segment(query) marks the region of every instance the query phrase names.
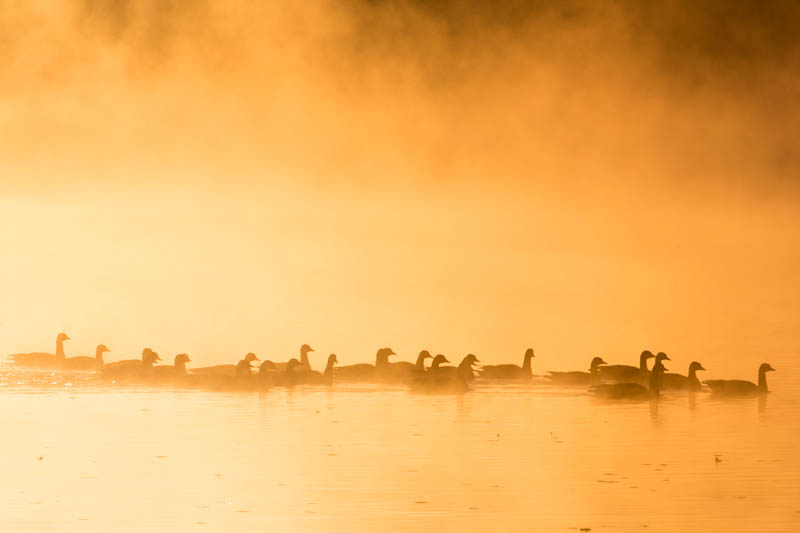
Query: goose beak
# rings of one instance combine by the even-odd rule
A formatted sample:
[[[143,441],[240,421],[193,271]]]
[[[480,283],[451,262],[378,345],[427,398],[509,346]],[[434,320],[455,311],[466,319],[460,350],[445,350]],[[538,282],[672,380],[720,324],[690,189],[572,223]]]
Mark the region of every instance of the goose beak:
[[[767,369],[767,371],[776,371],[770,364]]]
[[[64,338],[64,340],[71,340],[71,338],[67,335],[65,333]]]
[[[698,370],[705,371],[707,370],[702,366],[704,365],[699,365]]]
[[[393,355],[396,355],[396,353],[391,349],[390,348],[388,354],[389,356]]]
[[[311,346],[310,348],[309,346],[308,351],[311,352],[315,351]]]

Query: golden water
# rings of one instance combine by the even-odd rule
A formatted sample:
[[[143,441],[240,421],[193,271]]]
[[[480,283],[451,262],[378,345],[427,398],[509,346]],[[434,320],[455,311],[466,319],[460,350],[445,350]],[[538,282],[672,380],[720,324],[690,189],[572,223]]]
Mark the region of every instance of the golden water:
[[[800,526],[800,456],[795,452],[800,430],[800,393],[786,381],[764,400],[717,401],[704,394],[668,393],[658,405],[601,402],[582,390],[555,389],[539,381],[527,386],[479,386],[464,396],[420,396],[401,388],[336,386],[333,390],[305,388],[254,393],[230,394],[172,390],[94,388],[79,377],[4,370],[0,381],[0,426],[4,430],[0,458],[0,531],[564,531],[589,528],[593,531],[786,531]]]

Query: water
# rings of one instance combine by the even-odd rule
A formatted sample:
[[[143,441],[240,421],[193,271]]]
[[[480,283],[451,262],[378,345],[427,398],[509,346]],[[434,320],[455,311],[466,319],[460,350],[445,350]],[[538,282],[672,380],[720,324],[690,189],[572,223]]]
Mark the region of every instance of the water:
[[[795,388],[772,393],[764,400],[717,401],[702,393],[692,402],[686,393],[667,394],[658,405],[602,402],[581,390],[554,389],[539,381],[527,386],[480,386],[464,396],[419,396],[400,388],[344,387],[234,394],[173,390],[96,388],[80,374],[65,376],[4,370],[0,381],[0,426],[4,430],[0,460],[0,531],[580,531],[787,531],[800,526],[800,459],[795,451],[800,429],[800,396]]]

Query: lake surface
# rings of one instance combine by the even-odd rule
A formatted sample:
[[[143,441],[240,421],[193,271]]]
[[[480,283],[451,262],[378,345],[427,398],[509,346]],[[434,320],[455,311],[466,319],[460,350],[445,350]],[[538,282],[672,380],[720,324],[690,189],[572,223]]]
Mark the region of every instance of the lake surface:
[[[657,405],[600,401],[581,389],[556,389],[539,380],[525,386],[479,384],[467,395],[416,396],[403,388],[338,386],[237,394],[175,390],[97,388],[85,376],[26,372],[1,367],[0,372],[0,427],[3,433],[0,460],[0,531],[579,531],[785,531],[800,527],[800,393],[785,382],[765,399],[715,400],[705,394],[667,393]]]

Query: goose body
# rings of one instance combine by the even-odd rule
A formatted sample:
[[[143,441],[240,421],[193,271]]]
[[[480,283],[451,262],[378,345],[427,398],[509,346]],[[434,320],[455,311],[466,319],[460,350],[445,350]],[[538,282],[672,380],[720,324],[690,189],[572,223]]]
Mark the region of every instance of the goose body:
[[[548,377],[553,384],[579,386],[586,386],[600,382],[600,378],[599,369],[600,365],[606,364],[602,358],[598,357],[594,357],[591,362],[589,372],[576,371],[558,372],[550,371]]]
[[[57,334],[56,343],[56,349],[55,354],[41,352],[23,353],[11,354],[7,357],[17,366],[32,368],[49,369],[59,368],[63,366],[66,359],[63,346],[63,342],[71,338],[64,332]]]
[[[607,365],[600,368],[599,371],[601,379],[605,381],[628,382],[635,382],[648,374],[647,363],[648,360],[655,357],[649,350],[645,350],[640,355],[639,366],[623,365]]]
[[[424,375],[414,376],[409,385],[412,392],[429,394],[446,393],[454,393],[459,394],[467,391],[468,387],[464,372],[459,372],[456,367],[441,367],[442,363],[449,362],[444,355],[439,354],[433,359],[431,367]],[[468,356],[461,363],[467,365],[471,374],[471,367],[472,359],[477,360],[473,354],[472,357]]]
[[[162,365],[153,367],[153,375],[159,378],[165,379],[174,378],[181,378],[187,376],[186,363],[191,362],[191,360],[187,354],[183,353],[175,356],[174,361],[174,365]]]
[[[67,358],[64,363],[64,368],[72,370],[92,370],[102,368],[104,365],[103,353],[110,352],[112,351],[105,346],[106,345],[100,344],[96,347],[96,357],[82,356]]]
[[[147,348],[143,352],[142,360],[128,360],[116,362],[114,366],[106,365],[101,371],[101,375],[104,379],[117,380],[140,380],[152,377],[154,363],[161,360],[157,353]]]
[[[518,366],[513,364],[485,365],[480,371],[481,377],[491,379],[528,379],[532,377],[532,369],[531,364],[534,353],[533,349],[529,348],[525,353],[522,366]]]
[[[696,371],[705,371],[705,368],[697,361],[691,363],[688,369],[688,375],[684,376],[676,373],[665,373],[662,379],[662,388],[666,390],[682,390],[699,391],[703,387],[696,375]]]
[[[656,399],[659,397],[661,388],[661,380],[666,369],[660,362],[655,364],[649,381],[649,388],[639,383],[631,382],[595,385],[589,389],[599,396],[607,399],[618,400],[641,400]]]
[[[758,375],[758,384],[743,380],[707,380],[703,382],[710,387],[713,395],[724,396],[752,396],[766,394],[768,391],[765,373],[776,370],[767,363],[760,364]]]
[[[474,373],[472,367],[474,364],[480,362],[474,354],[469,354],[463,358],[461,362],[457,367],[451,366],[438,366],[434,371],[435,374],[442,376],[446,376],[453,377],[458,375],[466,382],[474,381]]]
[[[235,377],[241,373],[246,374],[249,369],[250,371],[250,362],[260,360],[251,352],[236,364],[229,364],[215,365],[206,367],[194,368],[192,370],[192,374],[200,376],[222,376]]]
[[[373,382],[385,380],[391,373],[388,357],[395,354],[391,348],[380,348],[376,354],[376,365],[366,364],[365,363],[338,367],[335,370],[335,377],[337,381]]]
[[[298,375],[301,382],[309,384],[328,385],[332,385],[334,374],[334,365],[338,362],[336,354],[330,354],[327,361],[326,367],[323,373],[316,371],[312,371]]]
[[[420,375],[425,373],[425,360],[432,357],[428,350],[421,350],[416,360],[416,363],[412,363],[404,361],[398,362],[392,362],[388,363],[391,373],[401,377],[405,377],[409,378],[414,375]]]

